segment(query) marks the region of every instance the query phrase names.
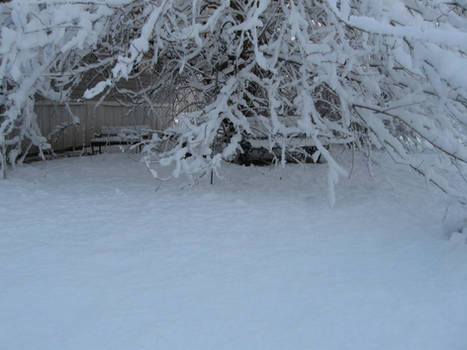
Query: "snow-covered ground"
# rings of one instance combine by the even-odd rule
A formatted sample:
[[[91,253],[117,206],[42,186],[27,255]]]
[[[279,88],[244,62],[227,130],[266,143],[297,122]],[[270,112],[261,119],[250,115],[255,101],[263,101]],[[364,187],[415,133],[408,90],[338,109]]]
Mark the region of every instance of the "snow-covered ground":
[[[158,181],[130,154],[105,154],[98,156],[32,163],[13,171],[9,179],[0,183],[0,349],[15,350],[75,349],[80,350],[107,349],[203,349],[292,349],[434,349],[438,350],[467,349],[467,247],[464,234],[451,235],[467,216],[465,210],[426,185],[422,179],[386,161],[374,167],[375,178],[370,177],[364,166],[355,170],[351,180],[342,180],[337,187],[337,202],[333,209],[328,204],[326,165],[293,165],[282,168],[224,166],[224,178],[211,186],[207,177],[194,186],[187,186],[182,180]]]

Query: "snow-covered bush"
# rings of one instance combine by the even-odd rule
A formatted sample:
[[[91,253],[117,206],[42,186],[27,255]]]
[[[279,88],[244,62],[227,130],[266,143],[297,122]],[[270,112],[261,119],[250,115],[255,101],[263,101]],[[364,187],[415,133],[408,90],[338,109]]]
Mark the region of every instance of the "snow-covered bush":
[[[24,0],[0,4],[1,31],[0,44],[0,104],[2,108],[0,119],[0,148],[2,152],[1,162],[2,172],[5,177],[6,163],[14,164],[22,153],[25,154],[32,145],[38,146],[40,152],[49,147],[45,138],[40,132],[34,110],[35,99],[38,95],[57,102],[67,103],[70,92],[79,82],[84,72],[94,66],[100,66],[101,62],[91,63],[92,51],[111,27],[107,20],[115,10],[106,6],[74,1],[42,1]],[[71,123],[57,126],[59,128],[78,123],[80,119],[73,115],[67,105]]]
[[[467,89],[467,2],[434,0],[225,0],[209,1],[127,0],[95,1],[16,1],[1,5],[2,28],[0,49],[3,109],[0,130],[0,144],[8,146],[8,160],[13,163],[21,152],[21,142],[26,139],[37,145],[45,143],[38,132],[32,108],[35,93],[66,102],[66,95],[86,72],[100,71],[105,78],[85,93],[86,99],[110,91],[120,79],[127,79],[149,74],[154,77],[150,85],[129,93],[137,103],[151,103],[151,93],[172,88],[178,92],[190,91],[182,110],[183,128],[175,144],[161,153],[157,138],[145,148],[147,165],[156,160],[164,165],[175,164],[174,175],[185,174],[191,175],[218,169],[221,159],[228,159],[241,152],[242,135],[251,131],[249,117],[261,121],[271,140],[280,135],[286,143],[299,133],[313,139],[315,146],[328,163],[331,190],[339,176],[348,173],[328,151],[326,146],[335,143],[347,143],[361,149],[383,148],[398,162],[407,164],[441,189],[452,192],[441,176],[439,164],[423,162],[409,149],[428,145],[455,165],[467,162],[466,139]],[[215,147],[219,130],[226,122],[231,130],[222,148]],[[283,118],[291,118],[297,122],[291,125],[282,122]]]

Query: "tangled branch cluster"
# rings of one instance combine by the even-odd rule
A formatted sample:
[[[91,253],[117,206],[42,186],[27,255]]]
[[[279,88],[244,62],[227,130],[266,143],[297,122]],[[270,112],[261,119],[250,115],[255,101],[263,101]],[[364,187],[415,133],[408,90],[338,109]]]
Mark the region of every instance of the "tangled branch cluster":
[[[162,153],[156,151],[156,141],[146,146],[147,164],[156,159],[164,165],[175,164],[174,175],[198,173],[218,169],[221,159],[229,159],[241,150],[242,136],[252,130],[248,119],[254,117],[262,123],[271,143],[280,135],[283,147],[299,133],[312,138],[317,149],[328,162],[331,187],[345,172],[325,146],[335,143],[350,143],[360,149],[377,147],[386,150],[396,161],[407,164],[443,190],[454,192],[443,179],[439,164],[421,163],[416,154],[410,152],[410,142],[431,147],[453,164],[462,167],[467,161],[467,74],[467,5],[466,1],[370,0],[216,0],[211,1],[125,0],[95,1],[51,0],[47,1],[14,1],[1,5],[2,26],[0,52],[1,91],[0,145],[4,154],[2,168],[16,161],[27,142],[45,148],[47,142],[39,133],[33,108],[35,95],[66,103],[75,86],[91,76],[100,78],[83,96],[89,98],[117,90],[120,79],[143,79],[139,91],[119,91],[129,104],[151,104],[160,91],[190,92],[183,102],[188,108],[183,107],[182,132],[175,145]],[[213,147],[220,128],[227,123],[232,131],[221,149]],[[295,122],[285,124],[284,117]]]

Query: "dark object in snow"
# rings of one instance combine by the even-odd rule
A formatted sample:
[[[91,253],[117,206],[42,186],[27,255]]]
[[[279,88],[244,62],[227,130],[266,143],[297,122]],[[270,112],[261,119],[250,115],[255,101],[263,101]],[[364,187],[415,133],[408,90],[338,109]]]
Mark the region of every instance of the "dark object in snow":
[[[300,146],[291,148],[287,147],[286,146],[283,152],[282,148],[276,145],[270,149],[267,143],[270,141],[258,139],[254,140],[250,139],[246,139],[241,142],[241,145],[243,152],[239,152],[232,162],[243,165],[268,165],[280,162],[284,159],[285,163],[319,163],[321,159],[321,154],[316,154],[317,150],[316,146],[309,145]]]
[[[102,146],[117,145],[132,145],[139,144],[138,148],[141,152],[142,141],[150,136],[150,127],[146,125],[136,125],[134,126],[108,127],[102,127],[100,133],[95,135],[95,137],[91,139],[91,148],[92,154],[95,154],[95,147],[98,147],[100,153],[102,153],[101,148]]]
[[[270,119],[253,117],[247,118],[250,129],[249,132],[244,131],[240,143],[241,148],[231,160],[234,163],[244,165],[269,165],[281,162],[292,163],[319,163],[321,156],[311,137],[306,137],[306,135],[298,130],[297,125],[297,119],[292,117],[277,117],[283,128],[282,132],[272,132],[273,126]],[[231,138],[236,132],[232,124],[225,120],[219,130],[213,149],[219,152],[230,142]]]

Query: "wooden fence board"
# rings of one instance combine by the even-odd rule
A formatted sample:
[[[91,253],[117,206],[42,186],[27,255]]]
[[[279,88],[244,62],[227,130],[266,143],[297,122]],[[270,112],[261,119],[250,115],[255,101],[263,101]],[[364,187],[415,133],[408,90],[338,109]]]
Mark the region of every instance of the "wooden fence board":
[[[142,108],[138,109],[127,115],[128,111],[126,107],[121,106],[114,102],[104,102],[99,107],[95,108],[96,101],[90,101],[83,103],[71,103],[70,107],[73,113],[80,118],[80,125],[72,126],[58,133],[55,140],[47,140],[51,143],[54,150],[58,151],[72,148],[79,149],[90,144],[91,139],[102,127],[107,126],[148,125],[155,129],[164,129],[171,125],[172,120],[169,107],[155,107],[157,117],[153,117],[148,111]],[[42,134],[47,137],[58,124],[62,122],[70,121],[71,119],[63,105],[58,105],[48,101],[40,101],[36,103],[35,111],[38,117],[38,121]]]

